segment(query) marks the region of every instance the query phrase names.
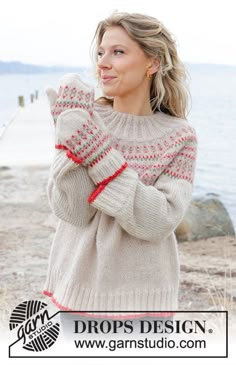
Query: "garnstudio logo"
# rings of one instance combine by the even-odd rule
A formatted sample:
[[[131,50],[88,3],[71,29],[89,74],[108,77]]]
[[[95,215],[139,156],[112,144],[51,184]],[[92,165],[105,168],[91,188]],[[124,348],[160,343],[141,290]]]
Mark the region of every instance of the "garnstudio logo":
[[[56,324],[49,316],[48,311],[44,308],[48,305],[40,301],[34,300],[25,301],[16,306],[12,312],[10,317],[9,326],[10,330],[17,329],[17,336],[18,340],[22,340],[22,347],[27,350],[35,352],[43,351],[51,347],[56,341],[59,335],[60,329],[60,324],[56,322]]]

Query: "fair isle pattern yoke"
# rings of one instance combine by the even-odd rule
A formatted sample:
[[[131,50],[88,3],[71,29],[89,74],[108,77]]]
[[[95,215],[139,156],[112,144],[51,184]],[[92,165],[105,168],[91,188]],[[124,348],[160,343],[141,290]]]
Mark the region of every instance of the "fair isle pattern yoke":
[[[163,140],[155,144],[148,145],[148,142],[142,145],[132,146],[116,143],[115,145],[115,149],[121,152],[129,167],[137,171],[140,179],[145,185],[153,185],[161,173],[175,179],[183,179],[193,184],[196,159],[196,136],[192,127],[182,127],[179,132],[174,131]],[[103,181],[89,197],[89,201],[91,204],[101,191],[102,192],[106,184],[113,180],[113,177],[107,179],[107,182]]]
[[[197,143],[195,131],[187,122],[181,121],[185,124],[179,127],[178,123],[171,128],[169,128],[163,139],[154,136],[153,140],[141,142],[133,141],[117,140],[113,137],[113,145],[115,149],[120,152],[129,167],[137,172],[140,179],[145,185],[154,185],[160,175],[166,175],[174,179],[183,179],[193,184],[196,160],[196,153]],[[91,204],[104,189],[106,184],[114,179],[112,177],[108,178],[106,183],[103,181],[90,196],[88,200]],[[98,106],[97,108],[100,109],[100,114],[104,111],[103,107]],[[108,123],[106,128],[110,129]],[[89,176],[93,176],[92,172]],[[123,113],[117,113],[122,115]]]
[[[119,151],[120,151],[130,167],[137,171],[141,180],[147,185],[153,185],[158,176],[163,172],[165,174],[174,178],[183,179],[193,183],[194,173],[194,167],[196,156],[196,136],[192,127],[182,127],[177,131],[173,131],[162,140],[150,143],[140,143],[136,145],[132,145],[125,143],[116,143],[114,147]]]

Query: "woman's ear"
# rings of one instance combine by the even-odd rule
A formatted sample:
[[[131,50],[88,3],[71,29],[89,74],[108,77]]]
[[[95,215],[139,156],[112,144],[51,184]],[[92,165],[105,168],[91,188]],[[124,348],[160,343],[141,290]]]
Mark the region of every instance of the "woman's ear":
[[[159,59],[155,59],[151,62],[153,63],[151,64],[149,69],[151,74],[152,74],[156,73],[159,69],[160,65],[160,61]]]

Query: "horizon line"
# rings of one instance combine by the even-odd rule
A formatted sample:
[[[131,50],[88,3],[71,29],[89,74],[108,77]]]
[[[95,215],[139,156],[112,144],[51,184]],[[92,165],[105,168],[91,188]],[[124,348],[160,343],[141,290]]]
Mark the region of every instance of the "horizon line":
[[[85,65],[78,65],[58,64],[44,64],[28,63],[23,61],[17,60],[5,61],[0,59],[0,63],[19,63],[23,65],[30,66],[43,67],[48,68],[52,67],[59,68],[88,68],[92,67],[92,63],[91,66]],[[236,64],[223,63],[203,62],[185,61],[181,61],[184,63],[182,64],[199,65],[223,66],[236,67]]]

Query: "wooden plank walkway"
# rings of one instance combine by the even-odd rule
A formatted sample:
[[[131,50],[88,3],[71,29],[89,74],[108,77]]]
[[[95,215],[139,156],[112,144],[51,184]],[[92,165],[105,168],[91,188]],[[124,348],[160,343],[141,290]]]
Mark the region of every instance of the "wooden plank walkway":
[[[0,139],[0,166],[20,166],[43,165],[48,165],[51,163],[54,153],[54,128],[50,113],[49,106],[45,97],[28,106],[21,108],[7,128]]]

